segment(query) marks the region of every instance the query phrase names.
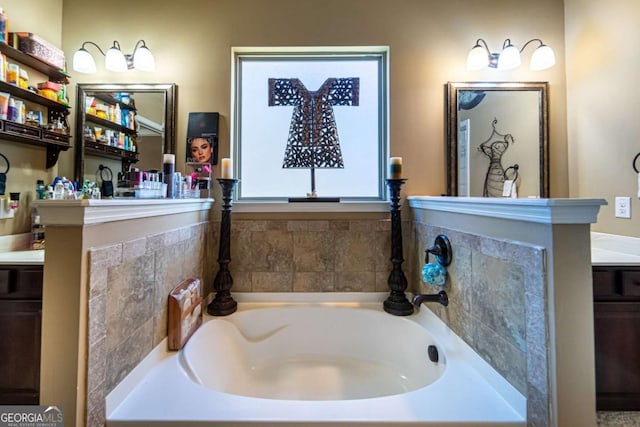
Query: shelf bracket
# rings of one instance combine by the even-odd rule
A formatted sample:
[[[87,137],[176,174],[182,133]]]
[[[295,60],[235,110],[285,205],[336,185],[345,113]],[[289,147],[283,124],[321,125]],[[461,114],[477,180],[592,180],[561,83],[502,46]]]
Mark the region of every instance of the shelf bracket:
[[[46,166],[47,170],[48,169],[52,167],[57,163],[61,149],[60,147],[51,145],[47,145]]]

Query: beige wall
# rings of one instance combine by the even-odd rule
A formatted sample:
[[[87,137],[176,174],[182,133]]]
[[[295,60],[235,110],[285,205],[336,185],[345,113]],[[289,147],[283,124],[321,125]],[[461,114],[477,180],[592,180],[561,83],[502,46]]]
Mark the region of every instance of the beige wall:
[[[151,5],[147,2],[124,0],[97,3],[80,0],[64,0],[63,47],[69,58],[84,40],[91,40],[106,48],[116,38],[129,53],[138,39],[143,38],[154,53],[157,65],[156,73],[130,72],[121,74],[106,72],[98,60],[98,74],[93,76],[74,74],[73,82],[175,82],[178,86],[177,118],[178,170],[182,168],[188,111],[219,111],[221,115],[220,157],[229,156],[230,64],[232,46],[295,45],[390,45],[390,79],[391,155],[404,157],[406,175],[409,179],[402,193],[438,195],[445,191],[444,152],[444,84],[448,81],[489,80],[550,80],[551,120],[551,162],[552,196],[568,196],[566,153],[564,58],[563,45],[563,6],[556,0],[514,3],[504,0],[479,2],[472,0],[443,1],[407,0],[396,2],[381,0],[337,0],[315,1],[275,0],[184,0],[179,7],[171,0],[157,0]],[[531,72],[525,67],[515,71],[499,73],[495,70],[468,72],[465,68],[466,54],[478,37],[485,37],[492,48],[497,50],[506,36],[519,44],[533,37],[540,37],[556,50],[558,65],[549,71]],[[71,158],[66,154],[65,170],[71,171]],[[531,53],[528,48],[524,55],[527,61]],[[100,55],[90,47],[91,54]]]
[[[184,0],[179,7],[171,0],[148,1],[114,0],[107,3],[65,0],[48,3],[46,11],[38,0],[28,0],[7,8],[17,29],[37,32],[54,43],[61,42],[71,69],[71,57],[84,40],[92,40],[105,49],[117,39],[126,53],[130,53],[138,39],[144,38],[156,57],[157,71],[153,73],[133,71],[122,73],[105,72],[98,51],[88,48],[98,61],[97,75],[74,74],[69,90],[70,102],[75,106],[75,84],[107,82],[175,82],[178,86],[177,115],[178,170],[183,170],[184,148],[188,111],[219,111],[221,115],[220,157],[229,156],[230,65],[232,46],[291,45],[390,45],[390,117],[391,155],[404,157],[405,172],[409,179],[402,192],[406,195],[436,195],[445,192],[445,165],[444,84],[448,81],[550,81],[551,197],[568,196],[563,35],[563,4],[555,0],[513,3],[506,0],[472,1],[403,0],[399,2],[380,0],[338,0],[320,1],[270,0]],[[492,70],[469,72],[465,69],[466,54],[478,37],[485,38],[492,49],[497,50],[507,36],[518,45],[533,37],[540,37],[555,49],[558,62],[550,71],[532,72],[525,67],[507,72]],[[44,149],[34,153],[8,152],[17,169],[11,177],[18,191],[30,191],[37,177],[50,180],[57,174],[73,176],[73,149],[62,153],[58,168],[44,170]],[[29,231],[28,211],[24,209],[16,221],[0,223],[0,235]],[[531,53],[529,47],[524,54],[526,62]]]
[[[637,70],[640,65],[640,54],[633,44],[640,36],[640,27],[637,23],[637,18],[640,14],[640,3],[636,0],[620,0],[605,3],[597,0],[565,0],[566,20],[567,81],[569,177],[571,197],[605,197],[610,205],[603,207],[594,230],[618,234],[640,237],[640,203],[637,196],[638,192],[637,177],[632,168],[632,160],[640,151],[640,122],[638,118],[640,103],[636,87]],[[615,219],[614,204],[616,196],[632,196],[632,219]]]

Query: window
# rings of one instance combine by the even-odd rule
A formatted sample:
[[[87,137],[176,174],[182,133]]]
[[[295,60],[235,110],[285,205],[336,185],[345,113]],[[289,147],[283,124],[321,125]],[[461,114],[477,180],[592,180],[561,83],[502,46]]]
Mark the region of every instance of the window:
[[[233,48],[232,143],[237,176],[240,180],[236,194],[239,201],[286,201],[292,197],[308,197],[314,187],[319,197],[336,197],[343,201],[385,200],[386,190],[384,180],[388,148],[387,77],[388,48]]]

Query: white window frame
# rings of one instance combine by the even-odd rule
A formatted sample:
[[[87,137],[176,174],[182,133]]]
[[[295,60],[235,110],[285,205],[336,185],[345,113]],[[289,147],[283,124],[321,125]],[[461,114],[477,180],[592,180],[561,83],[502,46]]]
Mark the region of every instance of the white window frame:
[[[234,195],[234,210],[248,212],[273,211],[379,211],[388,210],[388,194],[385,182],[389,149],[389,131],[388,62],[389,48],[385,46],[364,46],[360,47],[232,47],[232,69],[230,133],[234,174],[239,180]],[[365,58],[369,60],[374,59],[378,61],[378,111],[378,195],[373,197],[341,197],[341,203],[287,203],[287,197],[257,198],[242,197],[241,156],[241,139],[242,109],[240,104],[242,83],[242,61],[254,61],[262,59],[280,59],[284,61],[291,59],[300,59],[301,57],[316,60],[341,58],[348,59]]]

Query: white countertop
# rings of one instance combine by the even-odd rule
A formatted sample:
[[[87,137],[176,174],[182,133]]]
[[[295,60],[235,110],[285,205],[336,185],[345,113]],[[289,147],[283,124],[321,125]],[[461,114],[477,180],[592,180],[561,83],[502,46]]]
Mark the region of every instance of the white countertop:
[[[19,250],[15,251],[0,252],[0,265],[44,265],[44,250]]]
[[[412,208],[471,215],[547,224],[591,224],[597,222],[597,217],[600,207],[607,204],[606,199],[572,198],[504,198],[433,196],[408,196],[407,200]]]
[[[42,225],[47,226],[51,225],[62,226],[83,226],[125,220],[137,219],[198,211],[208,211],[212,206],[214,202],[213,198],[203,199],[196,198],[190,199],[140,199],[116,198],[96,200],[91,199],[73,200],[40,200],[31,203],[38,208]]]
[[[640,238],[596,232],[591,232],[591,251],[592,265],[597,266],[607,265],[612,266],[640,266]]]

